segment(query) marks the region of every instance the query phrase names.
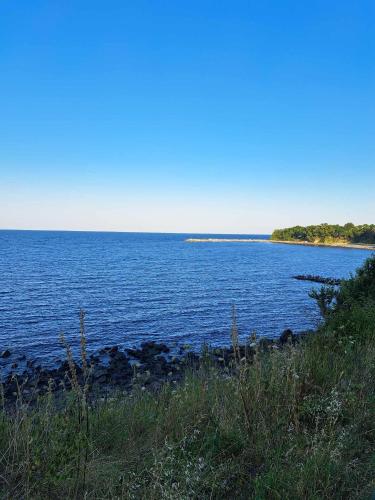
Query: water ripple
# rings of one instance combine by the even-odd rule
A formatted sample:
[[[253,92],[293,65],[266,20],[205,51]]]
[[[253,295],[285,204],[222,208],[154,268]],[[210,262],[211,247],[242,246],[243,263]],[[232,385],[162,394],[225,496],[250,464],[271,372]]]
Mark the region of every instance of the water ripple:
[[[185,244],[185,238],[198,235],[8,231],[0,231],[0,347],[15,349],[40,358],[51,359],[62,354],[58,333],[63,330],[75,349],[78,345],[78,314],[81,307],[87,311],[87,332],[91,350],[110,344],[131,346],[147,339],[186,342],[198,347],[205,341],[219,346],[229,342],[232,305],[236,303],[240,335],[244,338],[256,329],[258,335],[279,335],[284,328],[299,330],[315,327],[319,319],[315,303],[307,296],[312,284],[291,279],[295,274],[318,274],[323,276],[346,277],[358,267],[368,255],[368,251],[263,244],[259,243]]]

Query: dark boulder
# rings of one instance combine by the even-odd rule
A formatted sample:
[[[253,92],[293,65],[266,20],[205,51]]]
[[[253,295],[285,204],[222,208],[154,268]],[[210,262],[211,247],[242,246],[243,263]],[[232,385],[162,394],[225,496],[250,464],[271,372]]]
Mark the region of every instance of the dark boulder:
[[[263,337],[259,339],[258,346],[259,350],[264,351],[268,351],[272,345],[273,343],[272,339],[270,339],[266,337]]]
[[[283,331],[284,332],[280,335],[279,340],[280,344],[285,344],[289,342],[294,342],[295,338],[295,336],[290,328]]]
[[[118,346],[114,346],[112,347],[108,350],[108,354],[112,357],[114,357],[119,350]]]
[[[7,349],[5,350],[1,353],[1,358],[9,358],[7,357],[11,356],[11,352]]]
[[[184,357],[184,363],[188,366],[194,368],[198,367],[200,363],[201,359],[199,355],[193,352],[188,352]]]
[[[131,365],[128,359],[125,354],[121,352],[117,352],[111,359],[109,364],[108,369],[112,374],[120,374],[122,378],[132,374],[133,370]]]
[[[107,368],[103,366],[99,366],[94,370],[92,376],[94,381],[98,383],[101,383],[106,382],[109,377],[109,373]]]
[[[141,349],[128,349],[126,350],[129,355],[138,359],[144,363],[148,362],[153,358],[163,353],[168,353],[169,349],[166,345],[162,344],[158,344],[152,341],[148,341],[150,342],[145,342],[141,344]]]
[[[153,355],[164,353],[169,353],[170,349],[164,344],[160,343],[159,344],[153,341],[149,341],[147,342],[143,342],[141,345],[141,349],[146,352],[148,352]]]
[[[146,364],[146,368],[154,375],[160,377],[164,376],[164,375],[170,371],[170,366],[167,362],[165,358],[161,356],[156,356],[156,357],[149,359],[147,363]]]
[[[118,346],[105,346],[105,347],[99,350],[99,354],[102,355],[108,354],[110,355],[118,351]]]

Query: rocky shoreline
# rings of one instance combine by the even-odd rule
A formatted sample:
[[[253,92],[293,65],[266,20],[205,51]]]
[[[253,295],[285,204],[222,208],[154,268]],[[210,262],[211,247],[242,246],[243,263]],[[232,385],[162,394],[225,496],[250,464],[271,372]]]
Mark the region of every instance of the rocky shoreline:
[[[342,248],[347,249],[371,250],[375,250],[375,244],[365,243],[334,242],[329,243],[317,242],[302,241],[290,240],[275,240],[271,239],[270,242],[274,243],[305,246],[320,247]]]
[[[235,347],[211,348],[205,347],[199,354],[181,346],[177,355],[173,355],[170,348],[165,344],[151,341],[142,343],[139,348],[120,350],[118,346],[105,347],[95,354],[91,354],[86,360],[87,368],[72,359],[63,361],[53,369],[45,369],[32,360],[27,360],[25,356],[18,357],[8,350],[2,352],[1,357],[13,358],[12,370],[1,383],[4,404],[11,405],[18,401],[29,403],[34,401],[40,396],[50,393],[57,395],[72,389],[76,381],[80,387],[86,386],[88,394],[94,397],[103,397],[115,391],[130,392],[136,388],[143,390],[158,391],[164,383],[179,384],[188,369],[197,369],[205,363],[210,363],[229,373],[234,369],[237,361],[251,361],[258,350],[282,349],[285,344],[297,342],[307,334],[295,334],[289,329],[283,332],[278,339],[262,338],[258,341]],[[25,365],[25,369],[19,374],[18,365],[21,360]]]

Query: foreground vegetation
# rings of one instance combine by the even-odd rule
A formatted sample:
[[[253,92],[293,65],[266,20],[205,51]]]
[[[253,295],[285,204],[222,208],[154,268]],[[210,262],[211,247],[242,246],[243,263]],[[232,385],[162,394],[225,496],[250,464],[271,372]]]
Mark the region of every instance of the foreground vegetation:
[[[93,402],[88,401],[85,388],[74,382],[74,365],[71,374],[74,389],[62,400],[54,401],[52,393],[39,401],[35,407],[27,407],[19,400],[16,408],[3,409],[0,422],[0,493],[3,498],[104,498],[186,499],[197,498],[317,499],[370,498],[375,489],[374,471],[375,465],[375,256],[350,280],[343,282],[340,288],[324,287],[314,293],[324,316],[323,324],[317,333],[294,345],[263,351],[259,346],[252,364],[246,363],[237,356],[234,375],[219,371],[207,361],[198,371],[191,370],[180,385],[166,384],[157,394],[135,389],[131,395],[119,395]],[[237,353],[237,331],[234,323],[232,332],[233,350]],[[83,365],[87,368],[83,341]]]
[[[272,234],[271,239],[281,241],[303,241],[313,243],[352,243],[375,244],[375,224],[354,226],[351,222],[344,225],[345,226],[324,224],[307,226],[307,227],[298,226],[282,229],[276,229]]]

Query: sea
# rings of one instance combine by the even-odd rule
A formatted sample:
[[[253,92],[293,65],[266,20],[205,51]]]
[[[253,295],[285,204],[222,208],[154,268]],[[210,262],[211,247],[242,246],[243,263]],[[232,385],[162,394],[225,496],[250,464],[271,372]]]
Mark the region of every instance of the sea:
[[[268,239],[270,235],[185,234],[37,231],[4,231],[0,233],[0,350],[8,350],[40,360],[46,365],[53,364],[64,355],[59,335],[62,331],[75,352],[79,345],[79,310],[85,310],[85,325],[89,352],[95,352],[105,346],[133,347],[150,340],[160,341],[172,346],[188,346],[197,350],[205,344],[216,346],[229,346],[233,307],[235,307],[240,340],[244,341],[255,332],[257,336],[278,337],[285,328],[300,332],[316,328],[320,320],[318,308],[308,293],[316,284],[292,279],[296,274],[309,274],[346,279],[372,254],[369,250],[300,246],[259,242],[187,243],[187,238],[213,238]]]

